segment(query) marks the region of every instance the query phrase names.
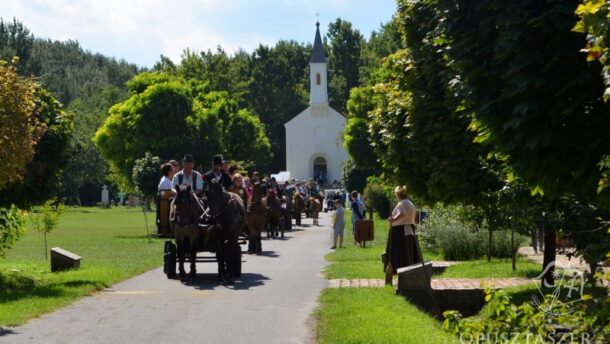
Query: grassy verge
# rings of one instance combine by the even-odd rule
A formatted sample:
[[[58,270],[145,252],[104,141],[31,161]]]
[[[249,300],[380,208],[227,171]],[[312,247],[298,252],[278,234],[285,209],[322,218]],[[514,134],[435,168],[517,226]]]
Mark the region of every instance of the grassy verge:
[[[414,343],[457,343],[453,336],[441,330],[441,324],[402,298],[395,295],[391,288],[342,288],[340,289],[327,289],[322,293],[320,300],[322,307],[317,310],[315,315],[318,321],[317,336],[318,343],[389,343],[399,343],[403,344]]]
[[[375,240],[367,243],[365,248],[354,246],[351,230],[351,212],[346,211],[346,228],[343,248],[334,251],[324,257],[332,263],[325,269],[325,276],[329,279],[363,279],[384,278],[383,267],[379,256],[385,251],[389,225],[386,220],[375,216]],[[541,271],[541,265],[520,256],[517,261],[517,270],[513,271],[510,259],[493,259],[490,263],[485,259],[461,262],[448,268],[439,278],[477,278],[536,277]],[[426,250],[422,244],[423,256],[426,261],[442,260],[441,253]]]
[[[511,259],[492,259],[491,263],[486,260],[466,261],[448,267],[438,278],[493,278],[516,277],[532,278],[540,274],[541,270],[541,265],[528,259],[522,257],[518,257],[516,266],[518,270],[512,271]]]
[[[364,278],[384,278],[383,267],[380,258],[381,253],[385,252],[388,233],[388,224],[386,220],[380,218],[375,214],[374,218],[375,240],[366,243],[366,247],[359,247],[354,245],[354,239],[351,230],[351,212],[346,210],[346,223],[344,243],[343,248],[333,251],[324,257],[332,263],[326,268],[325,273],[326,277],[330,279],[345,278],[349,279]],[[440,255],[424,250],[422,254],[425,260],[440,260]]]
[[[48,235],[49,248],[58,246],[82,256],[81,269],[57,273],[50,273],[50,262],[45,260],[43,236],[31,230],[8,252],[5,259],[0,259],[0,326],[14,326],[47,312],[69,304],[80,297],[156,267],[162,264],[162,240],[148,240],[143,214],[140,209],[115,208],[111,209],[83,208],[68,208],[61,218],[59,228]],[[148,213],[147,218],[150,232],[154,232],[154,213]]]

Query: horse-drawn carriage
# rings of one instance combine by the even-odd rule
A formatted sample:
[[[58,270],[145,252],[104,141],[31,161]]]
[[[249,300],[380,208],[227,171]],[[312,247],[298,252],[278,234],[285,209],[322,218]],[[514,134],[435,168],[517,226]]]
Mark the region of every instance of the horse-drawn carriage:
[[[159,236],[169,238],[164,247],[164,272],[168,278],[176,278],[176,263],[178,263],[178,274],[182,281],[187,277],[183,266],[187,255],[190,262],[190,277],[194,278],[196,274],[196,262],[217,260],[218,264],[219,281],[232,283],[233,278],[241,276],[241,249],[240,245],[245,243],[244,231],[245,223],[245,208],[242,200],[233,194],[223,191],[220,185],[212,183],[207,199],[199,199],[189,186],[177,186],[175,198],[170,190],[164,190],[160,192],[157,207],[157,228]],[[198,252],[215,253],[215,257],[197,257]]]

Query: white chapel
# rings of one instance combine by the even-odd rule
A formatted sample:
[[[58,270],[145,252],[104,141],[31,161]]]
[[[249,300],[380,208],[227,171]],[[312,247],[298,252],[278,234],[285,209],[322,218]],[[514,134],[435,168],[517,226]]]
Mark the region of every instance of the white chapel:
[[[327,79],[327,59],[322,42],[318,23],[316,23],[316,31],[312,54],[310,61],[310,106],[285,123],[286,133],[286,154],[287,170],[292,178],[303,180],[312,178],[322,184],[330,184],[341,179],[342,163],[348,159],[348,155],[342,144],[342,139],[346,118],[328,105]]]

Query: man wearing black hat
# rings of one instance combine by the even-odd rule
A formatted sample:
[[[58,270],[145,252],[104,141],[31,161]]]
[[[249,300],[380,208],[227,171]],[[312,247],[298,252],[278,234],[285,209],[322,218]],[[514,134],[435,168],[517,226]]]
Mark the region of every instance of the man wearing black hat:
[[[209,171],[204,175],[204,179],[206,183],[211,183],[215,181],[224,187],[224,189],[228,191],[232,191],[233,183],[231,178],[228,173],[223,170],[224,160],[222,155],[216,155],[213,159],[213,169]]]
[[[204,181],[200,173],[194,170],[194,166],[195,164],[193,155],[186,154],[182,160],[183,170],[175,174],[173,179],[173,183],[174,187],[179,186],[177,185],[191,186],[191,189],[195,192],[197,196],[201,197],[203,192]]]

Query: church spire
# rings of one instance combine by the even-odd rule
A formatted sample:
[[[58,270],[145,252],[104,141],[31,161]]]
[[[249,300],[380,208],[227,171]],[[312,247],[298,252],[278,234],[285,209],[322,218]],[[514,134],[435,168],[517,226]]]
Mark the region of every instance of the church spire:
[[[327,61],[323,46],[319,28],[319,22],[316,22],[316,31],[311,58],[309,63],[310,65],[310,105],[328,105],[327,82]]]
[[[326,63],[327,61],[319,29],[319,22],[316,22],[316,31],[313,48],[312,55],[310,61],[310,63]]]

